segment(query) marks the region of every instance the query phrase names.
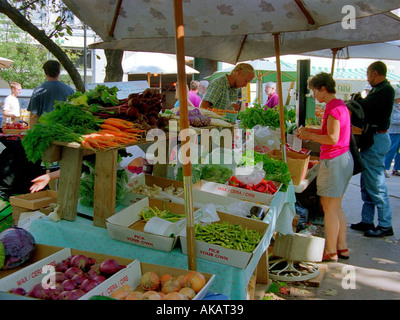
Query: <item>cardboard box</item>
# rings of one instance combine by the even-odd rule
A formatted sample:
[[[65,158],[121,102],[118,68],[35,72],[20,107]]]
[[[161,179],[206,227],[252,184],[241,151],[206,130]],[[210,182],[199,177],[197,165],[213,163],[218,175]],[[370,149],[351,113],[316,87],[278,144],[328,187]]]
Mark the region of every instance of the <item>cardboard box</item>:
[[[185,215],[185,209],[183,205],[177,204],[170,202],[146,197],[113,215],[106,220],[106,226],[110,237],[114,239],[144,247],[164,251],[171,251],[174,247],[177,241],[177,235],[174,237],[163,236],[144,232],[145,222],[140,218],[139,213],[148,207],[156,207],[162,210],[167,209],[174,213]]]
[[[310,155],[301,154],[296,152],[287,151],[286,154],[288,167],[292,177],[293,185],[299,185],[306,176],[308,169],[308,164],[310,159]],[[267,155],[275,159],[282,160],[282,151],[274,149],[268,152],[267,151]]]
[[[246,267],[254,255],[262,254],[258,251],[262,250],[261,244],[265,239],[269,224],[253,219],[245,218],[224,213],[218,212],[218,216],[220,217],[220,221],[214,223],[219,223],[226,221],[235,224],[239,224],[248,229],[258,231],[264,236],[253,252],[248,252],[225,248],[225,247],[197,240],[195,241],[196,249],[196,257],[207,260],[227,265],[243,269]],[[183,254],[187,254],[188,250],[187,245],[187,239],[184,235],[180,235],[180,240]]]
[[[249,201],[255,203],[259,203],[267,205],[270,205],[275,195],[271,195],[267,193],[263,193],[242,188],[232,186],[228,184],[221,184],[205,180],[201,180],[193,185],[193,188],[208,192],[214,194],[225,196],[231,198],[235,198],[241,200]],[[281,182],[274,182],[277,187],[279,192],[281,186]]]
[[[52,203],[57,203],[57,191],[51,190],[42,191],[15,196],[11,196],[9,201],[12,206],[12,210],[13,224],[17,225],[19,217],[22,212],[28,212],[37,210],[48,206]]]
[[[275,239],[273,251],[274,256],[286,258],[289,260],[297,261],[314,262],[321,262],[323,254],[325,243],[325,239],[320,237],[316,237],[309,235],[299,233],[284,235],[278,233]]]
[[[90,252],[68,248],[61,249],[46,256],[40,260],[29,265],[5,277],[0,280],[0,291],[7,292],[13,288],[18,287],[24,288],[28,292],[35,284],[43,282],[42,280],[50,279],[50,275],[51,269],[43,269],[46,265],[51,267],[72,255],[81,254],[94,258],[97,262],[101,262],[107,259],[114,258],[119,264],[129,266],[129,264],[133,262],[133,259],[129,259]],[[99,285],[100,286],[108,287],[112,283],[114,283],[114,277],[118,276],[120,272],[124,270],[124,268]],[[92,290],[78,300],[86,300],[95,294]],[[46,252],[46,246],[40,248]],[[53,251],[51,246],[47,246],[50,248],[49,252]]]
[[[134,290],[144,292],[140,284],[140,279],[143,274],[147,272],[152,271],[156,273],[160,276],[164,274],[169,274],[175,277],[186,274],[190,271],[188,270],[158,265],[145,263],[135,260],[126,268],[122,270],[111,279],[114,280],[107,283],[103,283],[91,291],[92,295],[110,296],[114,292],[124,285],[130,285]],[[193,300],[201,300],[209,290],[210,287],[216,275],[201,272],[204,276],[206,280],[206,284],[196,295]]]
[[[152,187],[155,185],[163,189],[170,187],[171,185],[177,190],[184,187],[183,182],[169,179],[165,178],[142,173],[129,179],[128,184],[129,191],[124,197],[119,204],[123,205],[128,206],[146,197],[148,197],[166,200],[170,200],[171,199],[162,193],[152,196],[145,195],[143,194],[135,193],[134,190],[141,185]]]
[[[246,210],[248,211],[254,206],[262,208],[267,216],[270,207],[266,205],[253,203],[253,202],[236,199],[221,195],[215,194],[197,189],[193,189],[192,192],[193,196],[194,206],[199,207],[211,203],[215,205],[217,211],[230,214],[235,215],[246,217],[246,215],[240,213]]]

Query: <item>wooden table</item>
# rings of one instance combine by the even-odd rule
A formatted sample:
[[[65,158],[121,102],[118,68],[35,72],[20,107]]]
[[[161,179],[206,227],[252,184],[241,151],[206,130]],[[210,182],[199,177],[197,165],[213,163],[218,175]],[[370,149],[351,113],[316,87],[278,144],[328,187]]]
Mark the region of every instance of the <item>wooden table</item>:
[[[144,140],[141,142],[121,145],[120,147],[114,148],[104,151],[100,150],[96,152],[87,149],[77,142],[70,143],[55,141],[45,151],[43,155],[43,161],[48,162],[60,161],[60,172],[58,192],[58,212],[62,219],[72,221],[76,219],[78,203],[82,164],[83,157],[87,155],[95,154],[95,171],[94,194],[94,211],[93,222],[94,226],[106,227],[105,220],[115,213],[116,200],[117,170],[118,150],[134,145],[137,145],[145,149],[155,141]],[[168,157],[165,164],[156,164],[154,170],[161,176],[166,176],[167,171]],[[177,137],[165,135],[165,139],[157,141],[166,141]],[[168,143],[166,149],[167,156],[169,154]]]

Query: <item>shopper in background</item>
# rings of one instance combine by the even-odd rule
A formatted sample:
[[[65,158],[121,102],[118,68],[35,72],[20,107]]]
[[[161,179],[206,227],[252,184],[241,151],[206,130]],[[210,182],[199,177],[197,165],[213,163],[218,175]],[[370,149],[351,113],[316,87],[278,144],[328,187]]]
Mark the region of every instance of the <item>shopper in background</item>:
[[[386,178],[390,178],[389,171],[394,157],[394,165],[392,173],[393,175],[400,176],[400,150],[399,152],[400,146],[400,87],[395,87],[395,92],[394,101],[389,130],[389,134],[391,143],[390,149],[385,158],[385,174]]]
[[[199,89],[197,94],[202,98],[203,98],[207,90],[207,89],[209,82],[206,80],[201,80],[199,83]]]
[[[361,222],[351,225],[350,228],[356,230],[365,232],[364,235],[368,237],[380,237],[393,235],[392,222],[392,210],[389,199],[384,172],[385,166],[385,157],[390,148],[390,139],[388,131],[390,125],[390,121],[394,100],[394,89],[386,78],[387,68],[385,64],[380,61],[376,61],[367,67],[367,79],[373,88],[370,92],[364,99],[358,97],[357,101],[363,108],[365,114],[365,118],[373,135],[373,144],[365,150],[361,150],[360,154],[364,162],[365,168],[361,173],[361,197],[363,201],[363,205],[361,213]],[[378,216],[378,224],[376,228],[374,222],[375,210],[377,210]]]
[[[54,60],[49,60],[44,63],[43,67],[47,81],[46,81],[34,89],[27,110],[30,111],[30,125],[31,127],[38,122],[38,118],[45,112],[49,112],[53,111],[54,107],[54,103],[56,100],[61,101],[65,101],[67,97],[73,94],[74,90],[63,82],[59,81],[59,77],[61,72],[61,66],[59,62]]]
[[[20,106],[18,98],[19,94],[20,95],[22,88],[20,83],[16,82],[11,82],[10,84],[11,94],[5,98],[4,103],[2,108],[3,110],[3,116],[1,125],[2,127],[6,125],[7,123],[16,122],[20,120]]]
[[[298,130],[297,136],[301,139],[312,140],[321,144],[320,161],[320,167],[317,178],[317,193],[320,197],[324,213],[325,243],[325,250],[323,256],[323,261],[337,261],[339,258],[344,259],[348,259],[347,238],[346,232],[347,228],[346,218],[342,209],[342,199],[353,173],[353,159],[349,149],[351,129],[350,117],[348,109],[342,100],[336,98],[335,82],[331,75],[327,73],[320,73],[313,77],[309,82],[309,87],[313,92],[316,99],[321,103],[326,103],[326,105],[321,129],[314,129],[303,127]]]
[[[279,106],[279,97],[277,93],[276,92],[276,83],[274,82],[267,82],[266,86],[265,87],[265,92],[268,96],[267,102],[266,102],[265,106],[269,108],[275,108],[278,104]]]
[[[368,83],[365,87],[362,93],[362,97],[364,98],[369,94],[372,89],[372,86]]]
[[[225,110],[233,110],[238,111],[241,106],[237,103],[238,97],[238,89],[247,86],[255,76],[254,68],[250,64],[244,63],[238,63],[229,75],[224,75],[213,80],[210,83],[200,105],[201,108],[215,108]]]
[[[178,89],[179,87],[177,82],[176,85],[175,97],[177,100],[174,106],[175,107],[179,107],[179,91]],[[189,88],[186,84],[187,96],[187,103],[188,107],[194,107],[193,103],[190,101],[189,94]]]
[[[201,99],[198,95],[199,87],[199,81],[193,80],[190,83],[188,95],[189,97],[189,99],[196,108],[198,108],[200,105]]]

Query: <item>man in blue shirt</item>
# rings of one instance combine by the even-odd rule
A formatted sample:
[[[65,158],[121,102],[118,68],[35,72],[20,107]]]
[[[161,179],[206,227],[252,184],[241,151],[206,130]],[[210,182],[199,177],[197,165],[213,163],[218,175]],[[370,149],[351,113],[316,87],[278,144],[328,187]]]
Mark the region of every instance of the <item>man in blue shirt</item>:
[[[69,95],[74,94],[74,90],[70,87],[64,83],[58,80],[61,70],[61,66],[59,62],[54,60],[50,60],[44,63],[43,67],[47,81],[35,88],[32,94],[27,110],[30,111],[30,127],[31,127],[38,122],[38,118],[45,112],[50,112],[54,110],[54,103],[56,100],[61,101],[65,101]]]

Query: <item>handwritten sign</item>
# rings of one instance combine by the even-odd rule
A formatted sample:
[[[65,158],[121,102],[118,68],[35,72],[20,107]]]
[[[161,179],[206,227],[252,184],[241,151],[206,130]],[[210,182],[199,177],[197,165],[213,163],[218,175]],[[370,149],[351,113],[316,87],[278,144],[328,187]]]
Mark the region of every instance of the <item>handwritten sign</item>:
[[[338,83],[336,87],[336,90],[338,94],[351,94],[352,92],[352,85],[350,84]]]

